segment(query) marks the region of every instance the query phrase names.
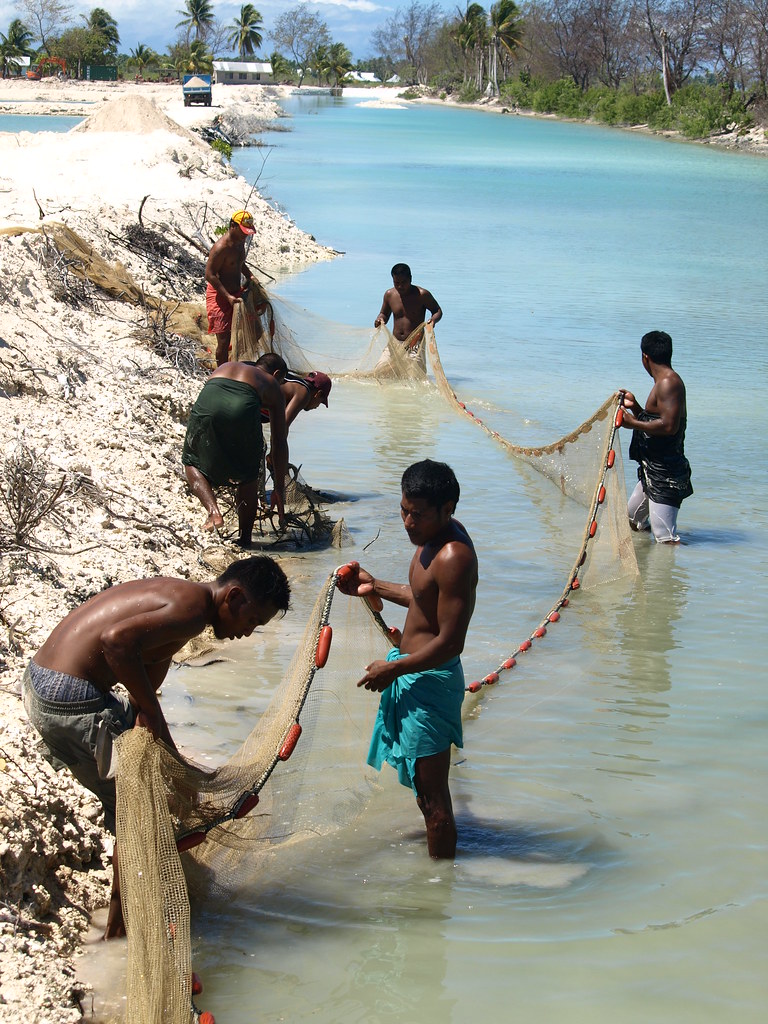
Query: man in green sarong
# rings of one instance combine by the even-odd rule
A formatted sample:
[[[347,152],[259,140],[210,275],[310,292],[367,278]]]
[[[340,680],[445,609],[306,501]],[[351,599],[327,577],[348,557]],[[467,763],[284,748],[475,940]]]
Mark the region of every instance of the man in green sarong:
[[[386,659],[369,664],[357,685],[382,694],[367,763],[379,769],[385,760],[397,770],[400,782],[413,790],[426,823],[428,851],[434,859],[455,858],[457,834],[448,782],[451,745],[462,746],[461,707],[464,695],[464,678],[460,658],[474,607],[479,567],[472,542],[464,527],[452,517],[459,497],[459,485],[450,466],[426,459],[409,467],[402,476],[401,516],[408,538],[417,548],[410,565],[408,585],[396,584],[375,578],[356,563],[349,563],[352,571],[339,582],[339,589],[348,594],[365,597],[380,610],[383,598],[408,609],[400,645],[390,651]]]
[[[263,457],[262,409],[268,411],[271,427],[272,461],[275,468],[272,502],[282,523],[284,519],[284,483],[287,471],[288,453],[285,404],[280,385],[285,376],[285,364],[281,359],[282,367],[275,372],[247,362],[227,362],[216,369],[206,383],[191,410],[182,455],[188,486],[209,514],[203,529],[211,531],[223,525],[223,519],[212,488],[232,483],[236,484],[239,531],[237,543],[246,548],[250,545],[259,499],[259,480]]]

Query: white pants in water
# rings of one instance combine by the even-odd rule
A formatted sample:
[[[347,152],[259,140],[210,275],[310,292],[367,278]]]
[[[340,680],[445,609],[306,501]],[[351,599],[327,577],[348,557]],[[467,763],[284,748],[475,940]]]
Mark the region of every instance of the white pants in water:
[[[643,530],[648,528],[649,524],[655,540],[659,543],[678,543],[680,538],[676,533],[676,524],[679,508],[672,506],[658,503],[649,499],[643,489],[642,482],[639,480],[628,501],[627,510],[631,525],[637,530]]]

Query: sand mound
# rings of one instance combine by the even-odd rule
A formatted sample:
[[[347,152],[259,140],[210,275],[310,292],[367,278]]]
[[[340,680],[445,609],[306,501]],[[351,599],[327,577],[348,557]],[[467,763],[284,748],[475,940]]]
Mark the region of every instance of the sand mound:
[[[127,95],[115,99],[107,103],[72,131],[101,132],[131,132],[139,134],[146,134],[160,130],[171,132],[186,137],[191,137],[189,133],[160,110],[153,101],[138,95]]]

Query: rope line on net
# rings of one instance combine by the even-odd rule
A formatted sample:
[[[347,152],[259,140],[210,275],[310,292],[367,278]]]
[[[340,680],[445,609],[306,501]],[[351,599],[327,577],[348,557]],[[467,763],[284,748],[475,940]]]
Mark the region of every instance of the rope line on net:
[[[592,423],[610,409],[613,413],[613,422],[604,444],[600,467],[590,503],[581,545],[559,597],[538,624],[496,668],[481,678],[473,681],[465,687],[465,692],[478,693],[482,688],[498,683],[502,673],[511,670],[516,666],[518,657],[531,649],[534,643],[546,636],[548,627],[561,619],[560,610],[569,606],[571,594],[580,588],[579,572],[586,562],[589,545],[597,533],[598,515],[604,504],[606,493],[605,481],[608,472],[613,468],[616,456],[614,445],[616,434],[623,421],[623,391],[611,395],[591,418],[570,434],[549,445],[537,448],[514,445],[490,427],[458,398],[443,371],[433,333],[430,333],[427,346],[435,375],[443,386],[440,390],[445,394],[450,393],[455,411],[464,416],[481,429],[492,439],[514,454],[536,456],[562,451],[565,445],[589,430]]]
[[[191,829],[181,832],[176,838],[176,845],[179,853],[192,849],[205,841],[212,830],[228,823],[243,818],[258,805],[260,792],[279,763],[287,761],[294,751],[302,732],[300,717],[317,671],[325,667],[330,651],[333,633],[329,620],[333,601],[339,581],[351,573],[352,567],[348,564],[344,564],[333,571],[326,582],[325,596],[314,646],[313,658],[291,713],[291,719],[275,755],[250,788],[243,791],[227,811],[203,823],[198,823]],[[396,627],[388,627],[381,615],[368,598],[363,598],[367,610],[381,632],[392,642],[399,642],[400,632]]]

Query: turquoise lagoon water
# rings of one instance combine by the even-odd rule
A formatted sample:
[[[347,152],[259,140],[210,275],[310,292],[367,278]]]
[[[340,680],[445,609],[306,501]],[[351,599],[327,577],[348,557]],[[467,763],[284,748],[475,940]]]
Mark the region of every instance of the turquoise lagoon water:
[[[298,223],[345,255],[278,283],[278,292],[322,316],[356,325],[373,324],[393,263],[404,259],[444,306],[437,337],[446,373],[465,402],[512,440],[551,441],[584,420],[613,389],[626,385],[645,398],[650,382],[640,367],[639,338],[649,328],[668,329],[689,395],[689,451],[696,491],[680,512],[683,545],[671,550],[635,537],[641,576],[580,593],[542,643],[490,693],[467,731],[451,778],[461,838],[455,866],[429,862],[413,797],[384,770],[381,791],[356,827],[304,847],[263,873],[238,901],[194,920],[195,966],[207,985],[203,1004],[222,1022],[309,1020],[331,1024],[453,1024],[490,1017],[527,1022],[758,1022],[766,1013],[765,635],[767,491],[765,479],[768,161],[631,133],[439,107],[394,109],[312,97],[291,102],[293,133],[268,138],[273,148],[236,153],[235,166]],[[299,418],[291,432],[291,454],[313,486],[337,491],[355,545],[344,552],[307,552],[289,616],[262,636],[232,647],[229,665],[175,672],[163,694],[172,729],[182,742],[216,761],[235,746],[274,688],[325,574],[342,558],[356,557],[380,576],[404,579],[410,555],[398,516],[399,474],[410,461],[427,456],[451,462],[463,486],[459,515],[477,542],[482,582],[464,659],[470,679],[489,672],[532,629],[561,590],[584,513],[453,413],[430,387],[381,387],[339,380],[328,408]]]
[[[14,133],[25,132],[66,132],[82,121],[83,117],[69,116],[19,115],[6,115],[0,114],[0,132],[10,132]]]

